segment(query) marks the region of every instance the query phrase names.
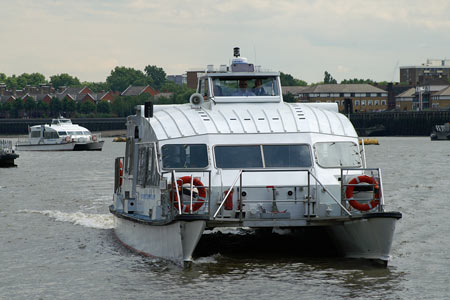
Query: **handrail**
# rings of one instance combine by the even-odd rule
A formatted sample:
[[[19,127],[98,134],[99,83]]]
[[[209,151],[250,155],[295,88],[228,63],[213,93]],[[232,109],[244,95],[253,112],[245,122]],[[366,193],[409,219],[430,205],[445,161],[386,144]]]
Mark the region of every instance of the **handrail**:
[[[380,198],[379,211],[381,212],[384,208],[384,195],[382,179],[381,169],[379,168],[378,167],[379,182],[380,194],[381,194]]]
[[[339,202],[331,192],[315,177],[312,173],[308,171],[308,175],[311,175],[315,180],[331,197],[341,208],[342,209],[350,216],[353,215],[340,203]]]
[[[310,170],[286,170],[284,171],[307,172],[308,174],[308,204],[310,204],[310,186],[311,184],[309,180],[309,175],[311,175],[314,179],[324,190],[341,208],[344,211],[350,216],[352,215],[326,187],[320,182],[316,176],[314,176]],[[263,170],[240,170],[237,175],[220,204],[213,216],[213,219],[215,219],[220,211],[229,195],[236,184],[238,179],[240,178],[240,190],[242,190],[242,173],[247,172],[260,172]],[[241,215],[242,217],[242,204],[241,193],[239,197]],[[273,172],[280,171],[282,170],[265,170],[262,172]],[[283,202],[293,202],[290,200],[288,201],[280,201]],[[274,200],[269,200],[272,201]]]
[[[238,174],[230,188],[229,188],[227,193],[223,200],[222,199],[221,203],[213,216],[213,219],[215,219],[220,210],[224,204],[229,195],[234,187],[238,179],[241,177],[243,170],[239,170]],[[241,208],[242,210],[242,206],[241,204]]]
[[[193,202],[193,182],[194,178],[192,173],[191,175],[190,190],[190,212],[192,215],[193,210],[192,212]]]
[[[197,188],[199,186],[194,185],[193,181],[194,179],[193,173],[190,174],[191,179],[190,186],[190,207],[189,212],[190,214],[194,213],[193,208],[193,203],[203,202],[207,201],[208,205],[208,216],[210,213],[210,205],[211,193],[209,192],[207,197],[202,201],[198,200],[194,201],[193,192],[193,188]],[[163,176],[166,174],[170,174],[172,176],[170,181],[176,184],[171,186],[171,191],[175,186],[176,191],[178,206],[178,210],[179,214],[183,213],[181,205],[182,203],[178,187],[178,182],[176,179],[177,175],[176,174],[176,170],[173,169],[169,171],[164,171],[160,174]],[[211,183],[211,170],[198,170],[190,169],[191,173],[192,172],[208,173],[208,186],[204,186],[202,187],[210,191]],[[173,204],[173,198],[171,198],[169,202]],[[188,213],[187,211],[184,213]],[[182,172],[185,173],[187,172]]]
[[[179,213],[181,216],[182,212],[181,203],[181,199],[179,193],[175,170],[172,170],[172,182],[174,182],[175,186],[176,194],[177,196],[178,206]]]
[[[356,186],[359,184],[354,184],[344,183],[344,176],[350,176],[347,171],[346,175],[342,174],[344,170],[349,171],[371,171],[372,176],[373,178],[373,171],[376,171],[378,175],[379,183],[379,187],[381,195],[379,200],[378,211],[382,212],[384,207],[384,200],[383,185],[382,180],[381,169],[379,168],[341,168],[341,176],[342,184],[341,182],[342,201],[348,200],[345,198],[344,187],[349,186]],[[367,186],[375,186],[375,184],[370,184]],[[363,199],[366,200],[373,200],[373,198],[371,199]]]

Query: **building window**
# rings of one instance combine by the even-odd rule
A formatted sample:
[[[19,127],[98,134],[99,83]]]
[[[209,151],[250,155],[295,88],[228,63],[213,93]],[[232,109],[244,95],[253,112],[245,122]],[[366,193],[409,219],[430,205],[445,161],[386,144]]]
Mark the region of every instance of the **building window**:
[[[355,100],[355,106],[359,106],[360,105],[360,101],[359,100]]]
[[[374,100],[374,105],[377,105],[375,106],[379,105],[379,100]]]
[[[361,106],[365,106],[366,104],[366,100],[361,100]]]
[[[372,106],[373,105],[373,101],[372,100],[368,100],[368,106]]]
[[[381,100],[381,104],[384,105],[386,105],[386,100]]]
[[[377,93],[370,93],[370,97],[377,97]]]

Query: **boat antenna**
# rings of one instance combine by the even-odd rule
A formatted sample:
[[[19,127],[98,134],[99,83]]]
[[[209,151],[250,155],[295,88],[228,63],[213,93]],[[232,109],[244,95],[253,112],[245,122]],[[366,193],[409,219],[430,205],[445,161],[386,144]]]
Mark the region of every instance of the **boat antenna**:
[[[257,65],[256,52],[256,48],[254,44],[253,43],[254,53],[254,65],[256,66]]]

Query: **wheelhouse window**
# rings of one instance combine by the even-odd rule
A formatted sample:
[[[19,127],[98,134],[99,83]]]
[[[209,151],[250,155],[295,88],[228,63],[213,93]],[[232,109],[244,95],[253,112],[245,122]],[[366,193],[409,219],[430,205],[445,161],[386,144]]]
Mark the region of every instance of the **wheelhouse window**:
[[[274,167],[281,168],[289,168],[296,167],[300,168],[307,167],[311,167],[311,157],[308,145],[263,145],[263,150],[265,165],[265,167],[270,168]]]
[[[241,169],[248,168],[306,168],[312,166],[310,151],[308,145],[240,145],[238,146],[216,146],[214,149],[216,165],[219,168]]]
[[[163,168],[178,169],[191,169],[206,168],[208,165],[208,159],[207,148],[205,144],[167,144],[162,146],[162,156]]]
[[[58,135],[60,136],[64,136],[68,134],[67,133],[66,131],[58,131]]]
[[[350,142],[321,142],[314,145],[317,162],[321,167],[329,168],[352,167],[361,167],[361,159],[357,144]]]
[[[259,145],[253,145],[251,146],[217,146],[214,148],[216,164],[218,168],[263,168],[261,150]]]
[[[156,155],[155,146],[152,142],[151,144],[143,144],[139,145],[138,152],[138,172],[137,183],[143,187],[150,186],[159,186],[159,173],[157,160]]]
[[[222,97],[245,96],[255,97],[262,96],[279,96],[278,83],[276,77],[272,76],[270,77],[218,77],[212,78],[213,86],[213,93],[215,97]]]
[[[58,139],[59,137],[56,131],[45,131],[44,134],[44,139]]]
[[[34,138],[39,138],[40,136],[40,131],[31,131],[31,137]]]

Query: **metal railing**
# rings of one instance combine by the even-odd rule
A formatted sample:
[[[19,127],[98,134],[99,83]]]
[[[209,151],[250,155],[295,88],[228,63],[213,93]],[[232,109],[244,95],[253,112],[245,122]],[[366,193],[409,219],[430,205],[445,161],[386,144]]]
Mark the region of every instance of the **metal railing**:
[[[243,176],[244,173],[253,172],[303,172],[307,173],[307,202],[308,207],[307,212],[308,212],[307,216],[311,218],[310,209],[312,204],[311,185],[311,177],[314,179],[315,183],[320,185],[325,192],[337,203],[346,214],[350,216],[351,214],[330,191],[326,188],[310,170],[298,169],[278,169],[274,170],[239,170],[237,175],[234,180],[232,184],[228,189],[228,191],[224,197],[221,201],[219,206],[213,215],[213,219],[216,219],[218,215],[226,201],[229,195],[235,186],[239,178],[239,191],[242,191],[243,185],[242,186]],[[274,200],[246,200],[246,202],[256,202],[260,203],[267,202],[297,202],[298,200]],[[239,212],[239,219],[242,220],[243,212],[243,207],[242,192],[240,192],[238,200]]]
[[[343,206],[348,207],[349,201],[357,199],[347,199],[346,192],[347,187],[352,186],[361,186],[359,183],[355,184],[350,184],[351,179],[347,181],[347,177],[354,178],[363,175],[365,175],[373,178],[374,182],[371,184],[366,182],[365,186],[371,187],[373,192],[371,198],[358,198],[357,201],[362,201],[367,202],[374,201],[378,201],[378,211],[381,212],[384,210],[384,197],[382,177],[381,170],[380,168],[341,168],[341,197]],[[375,188],[378,186],[379,192],[379,199],[376,199],[376,194]],[[349,171],[353,171],[353,173],[349,175]],[[348,174],[343,174],[346,172]]]
[[[208,203],[208,216],[210,212],[211,185],[211,170],[189,170],[191,180],[190,180],[189,184],[190,193],[189,208],[188,212],[183,211],[183,202],[181,197],[180,192],[181,187],[179,187],[178,182],[181,177],[177,178],[176,170],[172,170],[170,171],[162,172],[162,175],[164,178],[164,174],[170,174],[170,181],[168,188],[169,194],[170,210],[174,212],[175,206],[175,201],[178,207],[177,211],[179,215],[186,214],[192,214],[196,211],[193,211],[193,207],[195,203]],[[197,185],[194,185],[195,173],[208,173],[208,185],[201,186]],[[194,200],[194,188],[206,189],[206,199],[198,197],[201,200]],[[181,173],[187,173],[189,172],[183,171]]]
[[[0,140],[0,152],[9,153],[13,152],[13,150],[14,150],[12,141],[8,140]]]

